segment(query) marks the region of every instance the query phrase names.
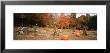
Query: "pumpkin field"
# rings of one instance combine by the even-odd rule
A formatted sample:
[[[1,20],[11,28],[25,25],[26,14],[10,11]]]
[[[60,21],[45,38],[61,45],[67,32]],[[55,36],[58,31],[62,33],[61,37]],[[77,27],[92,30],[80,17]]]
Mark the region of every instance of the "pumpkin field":
[[[58,32],[54,33],[54,29],[46,28],[40,28],[35,31],[31,32],[28,31],[24,33],[20,34],[20,32],[15,32],[14,36],[15,34],[14,39],[17,40],[96,40],[97,39],[97,35],[96,37],[97,33],[96,31],[87,31],[88,36],[84,36],[82,30],[76,30],[74,31],[70,29],[58,29]]]
[[[13,39],[16,40],[97,40],[97,16],[98,15],[94,14],[85,13],[85,15],[80,13],[15,13],[14,16],[14,34]],[[79,17],[76,15],[80,15]]]

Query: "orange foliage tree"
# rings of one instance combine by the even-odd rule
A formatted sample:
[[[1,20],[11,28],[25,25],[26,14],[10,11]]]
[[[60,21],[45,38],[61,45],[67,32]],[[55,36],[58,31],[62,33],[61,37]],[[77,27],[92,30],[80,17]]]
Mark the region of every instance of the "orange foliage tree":
[[[71,24],[72,22],[73,24],[73,18],[72,20],[71,15],[64,15],[62,12],[60,16],[59,15],[58,27],[59,28],[69,28]]]

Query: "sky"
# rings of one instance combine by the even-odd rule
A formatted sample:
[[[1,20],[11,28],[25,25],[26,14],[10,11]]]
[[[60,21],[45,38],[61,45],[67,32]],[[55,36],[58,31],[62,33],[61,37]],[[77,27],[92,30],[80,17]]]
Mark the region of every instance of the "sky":
[[[80,17],[81,15],[85,15],[86,17],[86,13],[76,13],[76,18]],[[92,16],[96,15],[96,13],[91,13],[90,16]]]
[[[81,15],[85,15],[85,17],[87,13],[76,13],[76,18],[80,17]],[[96,13],[90,13],[90,16],[92,16],[96,15]],[[66,15],[71,15],[71,13],[63,13]],[[57,13],[58,16],[59,14],[59,17],[61,13]],[[55,14],[52,15],[56,16],[56,14]]]

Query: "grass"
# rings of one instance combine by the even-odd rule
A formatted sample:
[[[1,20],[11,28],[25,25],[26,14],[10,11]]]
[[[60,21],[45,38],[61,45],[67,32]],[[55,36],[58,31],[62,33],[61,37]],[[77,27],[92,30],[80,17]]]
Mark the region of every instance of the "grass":
[[[81,30],[79,32],[80,33],[80,36],[78,37],[75,34],[76,32],[73,32],[74,30],[71,29],[57,29],[57,32],[54,32],[55,30],[54,28],[42,28],[42,27],[36,28],[36,29],[34,29],[30,27],[27,27],[27,29],[24,30],[24,31],[21,31],[24,32],[21,35],[20,30],[18,29],[19,27],[16,27],[14,28],[14,40],[62,40],[59,37],[61,37],[62,35],[68,35],[69,38],[68,38],[69,40],[97,40],[97,31],[94,30],[94,31],[87,31],[87,34],[89,35],[85,36],[82,34],[84,32]],[[75,31],[76,31],[76,30]]]

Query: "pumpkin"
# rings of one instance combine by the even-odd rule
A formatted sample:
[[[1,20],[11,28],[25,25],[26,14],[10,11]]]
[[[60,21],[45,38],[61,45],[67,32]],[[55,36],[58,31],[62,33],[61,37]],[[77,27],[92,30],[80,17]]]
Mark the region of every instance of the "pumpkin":
[[[78,37],[80,37],[80,32],[78,30],[75,35]]]
[[[62,35],[61,38],[61,40],[69,40],[69,36],[67,35]]]

